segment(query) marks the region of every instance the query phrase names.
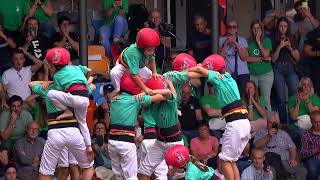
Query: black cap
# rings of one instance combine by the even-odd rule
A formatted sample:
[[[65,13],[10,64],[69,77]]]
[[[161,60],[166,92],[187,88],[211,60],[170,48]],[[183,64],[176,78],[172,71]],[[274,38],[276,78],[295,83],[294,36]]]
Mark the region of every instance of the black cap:
[[[106,92],[113,92],[115,89],[113,85],[111,84],[106,84],[105,86],[104,84],[103,91]]]

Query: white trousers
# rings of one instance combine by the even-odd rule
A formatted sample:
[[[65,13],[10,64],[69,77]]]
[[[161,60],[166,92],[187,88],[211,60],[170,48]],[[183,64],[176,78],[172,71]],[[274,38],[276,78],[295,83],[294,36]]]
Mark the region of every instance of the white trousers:
[[[121,141],[113,140],[109,140],[108,145],[108,149],[109,155],[111,159],[112,165],[112,171],[113,171],[115,175],[117,180],[138,180],[137,175],[137,156],[136,145],[133,143]]]
[[[89,103],[89,99],[86,97],[75,95],[61,91],[53,90],[49,90],[48,95],[47,93],[48,98],[52,101],[53,105],[58,109],[56,110],[63,110],[67,108],[67,106],[73,108],[74,110],[75,116],[78,121],[80,130],[82,135],[84,139],[85,145],[91,145],[91,142],[90,133],[86,122],[87,110]]]
[[[115,66],[111,69],[110,74],[111,81],[113,85],[114,86],[116,91],[119,92],[120,90],[120,84],[121,78],[125,72],[129,72],[129,69],[124,67],[122,64],[117,63],[116,66]],[[145,81],[147,81],[152,75],[152,71],[146,67],[142,67],[144,68],[140,68],[139,73],[138,75]]]
[[[160,163],[164,161],[164,156],[168,149],[173,146],[178,144],[183,145],[183,140],[175,142],[164,142],[157,140],[156,140],[144,159],[139,168],[138,173],[143,174],[141,175],[151,176],[155,169]]]
[[[77,165],[78,163],[75,158],[73,154],[69,151],[67,147],[65,147],[62,151],[59,159],[58,160],[58,167],[69,167],[70,163],[72,165]]]
[[[220,153],[219,154],[219,158],[225,161],[229,161],[234,162],[238,160],[248,142],[250,138],[250,132],[251,128],[250,123],[248,119],[240,119],[242,120],[237,120],[230,122],[229,121],[226,125],[225,130],[221,139],[222,148]]]
[[[155,167],[154,173],[156,177],[156,179],[161,180],[167,179],[168,167],[164,159],[159,165]],[[154,144],[156,140],[157,139],[144,139],[141,144],[140,147],[141,147],[142,155],[141,160],[143,161],[147,154],[150,150]]]
[[[76,160],[81,168],[89,168],[93,166],[93,161],[89,162],[86,152],[86,147],[82,136],[78,128],[72,127],[65,128],[51,129],[48,132],[48,138],[44,147],[44,148],[41,160],[39,172],[43,175],[54,175],[55,170],[57,165],[57,162],[61,155],[61,153],[66,146],[70,152],[74,155]]]

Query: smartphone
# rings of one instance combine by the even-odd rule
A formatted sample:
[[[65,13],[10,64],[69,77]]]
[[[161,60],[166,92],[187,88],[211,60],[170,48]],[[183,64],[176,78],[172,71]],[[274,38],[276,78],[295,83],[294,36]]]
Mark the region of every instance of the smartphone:
[[[97,143],[99,147],[103,146],[104,140],[102,135],[97,135],[96,138],[96,143]]]
[[[272,126],[272,128],[278,129],[278,123],[273,123]]]

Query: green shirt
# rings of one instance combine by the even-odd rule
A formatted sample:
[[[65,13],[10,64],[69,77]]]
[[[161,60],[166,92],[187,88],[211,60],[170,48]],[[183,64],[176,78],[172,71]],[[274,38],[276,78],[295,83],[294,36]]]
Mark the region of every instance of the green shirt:
[[[189,81],[189,79],[187,75],[187,72],[170,71],[165,73],[164,72],[163,76],[171,81],[172,81],[173,84],[177,94],[176,93],[177,99],[177,105],[181,104],[182,100],[182,85],[187,82]]]
[[[36,84],[34,87],[33,85],[32,92],[37,94],[42,98],[43,98],[46,105],[47,114],[48,113],[55,113],[59,112],[49,99],[47,96],[48,91],[54,89],[55,89],[55,88],[54,84],[49,86],[47,90],[43,90],[41,84]]]
[[[248,67],[251,75],[259,75],[267,73],[271,71],[272,69],[272,67],[271,62],[267,61],[262,61],[260,62],[248,62]],[[254,41],[249,41],[248,48],[248,53],[249,57],[262,57],[262,55],[258,46],[256,42]],[[272,50],[272,44],[270,39],[268,38],[264,38],[263,43],[263,47],[267,50]]]
[[[181,134],[182,139],[185,147],[189,147],[189,143],[187,137],[183,134]]]
[[[110,121],[111,125],[131,126],[134,127],[139,111],[142,106],[147,106],[151,104],[151,99],[149,95],[144,95],[141,99],[124,92],[122,92],[119,97],[119,98],[111,100],[110,109]]]
[[[310,115],[310,113],[309,109],[306,104],[302,99],[299,106],[299,109],[298,116],[305,115]],[[313,96],[309,96],[309,99],[313,106],[318,106],[319,108],[320,104],[320,98],[316,95],[311,95]],[[294,108],[296,105],[296,96],[291,96],[288,100],[288,109]]]
[[[110,16],[105,19],[105,23],[106,25],[110,25],[115,17],[115,16],[119,15],[120,9],[120,7],[118,6],[114,9],[113,10],[111,16]],[[115,0],[104,0],[103,7],[103,11],[107,10],[109,8],[113,5],[114,1]],[[128,0],[122,0],[122,5],[124,9],[124,11],[127,15],[128,11]]]
[[[217,74],[217,73],[211,70],[209,70],[208,81],[209,82],[214,85],[218,99],[218,102],[221,108],[237,100],[240,100],[240,96],[239,92],[238,87],[235,81],[231,76],[229,73],[225,73],[224,76],[224,78],[220,79]]]
[[[253,120],[256,120],[262,117],[260,115],[259,113],[255,107],[254,105],[253,108]],[[259,100],[259,106],[265,109],[266,105],[265,106],[265,101],[263,97],[260,97]],[[242,100],[242,104],[247,107],[248,105],[248,103],[246,101]]]
[[[210,180],[211,178],[214,174],[214,169],[212,167],[208,167],[208,171],[205,171],[207,172],[201,170],[195,165],[190,161],[189,162],[186,169],[185,176],[185,180]]]
[[[221,106],[219,105],[217,96],[212,95],[208,95],[206,96],[202,96],[200,99],[200,106],[203,107],[206,105],[209,105],[211,108],[216,109],[221,109]],[[204,120],[208,120],[212,117],[209,117],[206,113],[202,114],[204,115]]]
[[[1,0],[0,11],[0,23],[4,29],[11,31],[14,31],[19,30],[19,29],[22,25],[25,15],[27,15],[28,11],[28,7],[24,0]]]
[[[147,108],[143,108],[141,112],[142,115],[144,120],[144,128],[150,128],[155,127],[155,121],[151,113],[151,111],[149,107],[145,107]]]
[[[157,128],[166,128],[171,127],[177,124],[178,120],[177,107],[177,97],[174,93],[171,98],[171,99],[166,100],[159,103],[154,103],[150,106],[151,110],[151,112],[155,120]]]
[[[125,63],[129,66],[130,72],[130,74],[139,74],[139,69],[144,67],[148,65],[150,60],[154,61],[155,59],[155,54],[154,54],[150,57],[145,56],[142,49],[138,48],[136,44],[135,42],[135,44],[131,44],[125,51],[124,49],[123,55]]]
[[[34,17],[38,19],[40,23],[46,23],[50,21],[50,16],[46,15],[43,9],[39,6],[38,6],[34,14]],[[31,7],[34,3],[35,0],[26,0],[27,5],[28,3],[29,8],[31,8]],[[47,5],[48,1],[49,0],[44,0],[43,4],[46,5]]]

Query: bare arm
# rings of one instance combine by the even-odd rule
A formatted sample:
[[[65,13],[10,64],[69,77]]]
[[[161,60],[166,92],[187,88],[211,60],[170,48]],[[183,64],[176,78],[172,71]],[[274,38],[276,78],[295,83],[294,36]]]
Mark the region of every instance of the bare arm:
[[[209,71],[206,69],[200,66],[195,66],[197,67],[193,67],[189,69],[186,70],[189,72],[196,72],[202,75],[202,77],[208,77],[209,75]]]
[[[248,57],[248,52],[247,48],[242,48],[238,45],[237,46],[238,51],[239,55],[239,56],[242,60],[246,60]]]
[[[305,44],[304,47],[304,55],[307,57],[319,57],[320,55],[320,51],[314,51],[312,50],[312,46],[308,44]]]
[[[34,72],[38,71],[41,67],[43,64],[43,62],[28,52],[22,48],[20,48],[25,56],[32,60],[32,62],[35,64],[31,66],[31,71]]]
[[[263,59],[264,58],[267,58],[270,54],[270,50],[264,48],[262,43],[261,42],[260,40],[259,42],[257,42],[259,49],[262,54]]]
[[[147,91],[150,89],[148,88],[147,87],[144,83],[139,77],[139,76],[135,74],[131,74],[131,76],[133,80],[138,86],[139,87],[146,92]]]
[[[296,149],[293,148],[289,148],[289,160],[296,160],[297,153]]]
[[[64,36],[61,40],[62,41],[58,41],[54,43],[54,46],[57,47],[64,47],[65,42],[66,44],[67,39],[68,38]]]
[[[258,140],[256,141],[255,146],[257,148],[262,148],[270,141],[272,137],[268,134]]]
[[[48,0],[47,4],[46,5],[42,4],[41,7],[46,15],[51,17],[53,14],[53,8],[52,4],[50,0]]]
[[[198,121],[202,121],[203,119],[201,109],[196,109],[195,112],[196,118]]]
[[[156,64],[155,60],[151,60],[150,62],[150,66],[151,68],[152,74],[156,74],[157,73]]]
[[[11,113],[10,119],[7,127],[5,130],[1,131],[1,136],[3,140],[5,140],[9,138],[12,134],[12,131],[14,127],[16,121],[17,115],[15,113]]]
[[[261,107],[258,102],[257,103],[254,99],[252,102],[254,106],[257,110],[261,117],[264,118],[266,117],[266,112],[265,108]]]
[[[153,90],[149,93],[153,95],[159,94],[163,96],[168,99],[171,98],[172,94],[170,90],[168,89],[156,89],[158,90]]]
[[[75,51],[79,52],[79,42],[76,41],[72,39],[69,35],[68,33],[66,37],[69,42],[71,46]]]
[[[221,111],[221,109],[215,109],[211,107],[209,106],[211,105],[204,105],[202,108],[207,114],[209,117],[215,117],[222,116]]]

